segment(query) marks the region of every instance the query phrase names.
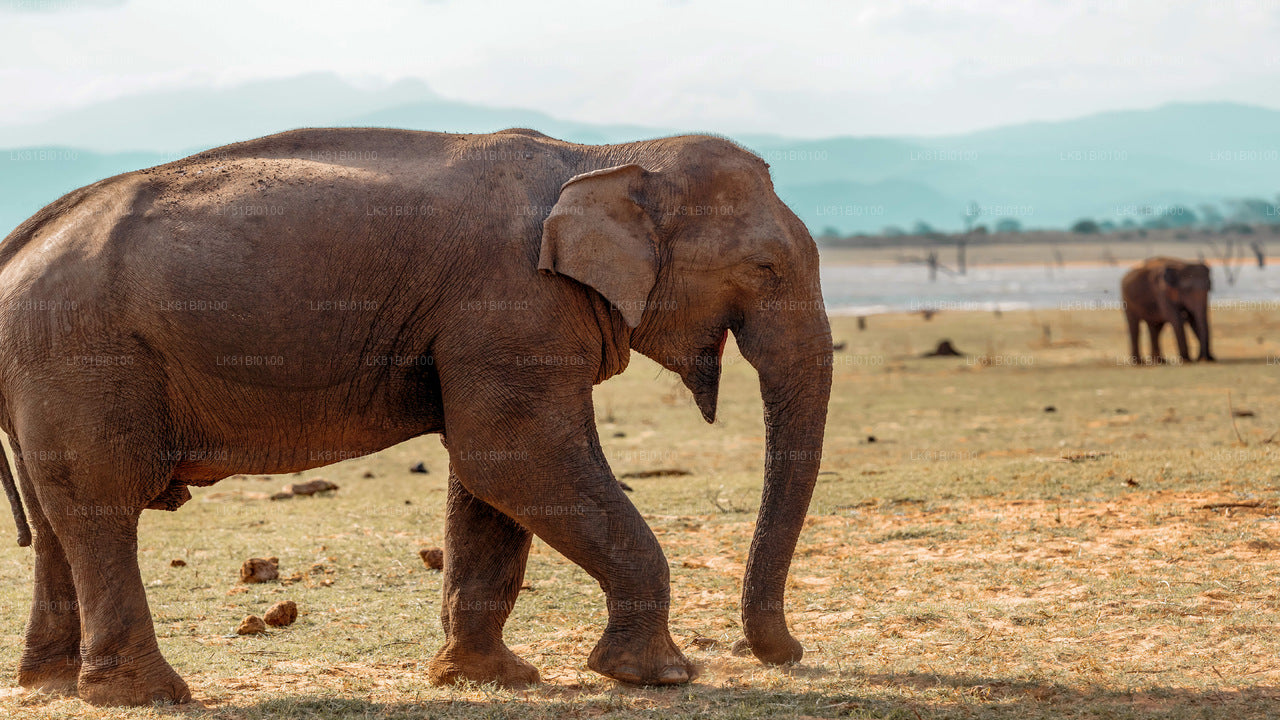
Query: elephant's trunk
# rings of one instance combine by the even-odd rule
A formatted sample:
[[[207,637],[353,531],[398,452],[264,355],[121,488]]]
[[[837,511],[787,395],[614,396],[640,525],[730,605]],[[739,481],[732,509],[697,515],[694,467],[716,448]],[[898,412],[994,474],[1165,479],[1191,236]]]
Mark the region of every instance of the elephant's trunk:
[[[784,610],[784,592],[790,564],[806,515],[819,470],[831,382],[832,341],[826,315],[820,301],[805,301],[811,308],[804,310],[800,321],[788,326],[788,312],[773,312],[771,317],[753,317],[737,336],[745,358],[756,368],[760,376],[766,431],[766,460],[762,499],[745,574],[742,605],[745,636],[754,655],[766,664],[781,664],[802,659],[803,647],[788,631]]]

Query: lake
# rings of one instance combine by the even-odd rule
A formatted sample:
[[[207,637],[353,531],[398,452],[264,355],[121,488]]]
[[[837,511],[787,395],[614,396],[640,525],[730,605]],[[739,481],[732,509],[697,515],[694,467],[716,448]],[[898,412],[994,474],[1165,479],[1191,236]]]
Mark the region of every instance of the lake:
[[[971,267],[964,276],[939,272],[935,282],[930,282],[927,268],[921,264],[893,265],[823,265],[822,281],[825,300],[830,314],[858,315],[931,309],[942,310],[1095,309],[1120,308],[1119,282],[1132,265],[1100,265],[1077,264],[1062,266],[1005,265]],[[1236,282],[1229,285],[1223,267],[1212,266],[1212,306],[1255,306],[1259,309],[1280,309],[1280,268],[1272,265],[1263,269],[1241,265],[1235,269]]]

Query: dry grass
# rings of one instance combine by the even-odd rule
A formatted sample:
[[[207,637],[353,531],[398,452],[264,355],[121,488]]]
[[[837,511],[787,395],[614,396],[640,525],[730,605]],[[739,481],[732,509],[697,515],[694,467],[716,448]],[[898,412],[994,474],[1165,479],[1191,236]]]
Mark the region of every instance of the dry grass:
[[[130,710],[89,708],[78,700],[0,691],[0,713],[23,718],[609,717],[1263,718],[1280,713],[1280,448],[1268,442],[1280,423],[1280,320],[1247,311],[1217,313],[1218,365],[1146,368],[1117,365],[1125,339],[1119,311],[939,315],[874,317],[864,333],[836,318],[835,336],[849,344],[838,356],[824,471],[792,571],[788,597],[791,625],[810,652],[800,666],[771,670],[727,650],[740,633],[737,602],[763,463],[762,430],[754,372],[731,353],[722,388],[721,422],[706,427],[677,381],[637,355],[630,371],[596,390],[600,429],[616,473],[678,467],[693,475],[629,479],[634,501],[657,531],[673,567],[673,632],[705,670],[692,686],[670,689],[625,688],[587,671],[585,660],[603,625],[603,597],[588,575],[536,542],[526,590],[508,626],[509,644],[543,670],[545,685],[517,693],[482,687],[439,689],[425,684],[425,662],[439,645],[439,574],[425,569],[415,551],[441,542],[446,463],[438,441],[428,437],[303,476],[329,478],[343,487],[335,496],[272,502],[261,497],[298,478],[234,479],[202,491],[178,513],[146,513],[140,554],[163,651],[191,684],[200,704]],[[7,545],[0,554],[0,667],[15,669],[30,591],[32,553]],[[296,600],[302,613],[297,625],[259,637],[229,637],[240,618],[284,598]],[[238,563],[252,555],[278,555],[287,583],[236,587]],[[970,358],[922,360],[915,357],[947,336]],[[1256,413],[1230,423],[1227,392],[1236,406]],[[1059,343],[1042,343],[1045,322]],[[407,473],[421,459],[430,475]]]

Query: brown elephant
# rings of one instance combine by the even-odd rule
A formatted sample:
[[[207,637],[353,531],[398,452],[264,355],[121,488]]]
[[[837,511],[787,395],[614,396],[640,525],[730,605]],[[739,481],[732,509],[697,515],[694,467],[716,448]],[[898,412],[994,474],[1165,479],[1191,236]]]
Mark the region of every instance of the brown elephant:
[[[287,473],[382,449],[427,432],[444,435],[450,456],[442,611],[446,643],[428,666],[431,682],[536,683],[539,672],[504,646],[501,631],[520,589],[533,534],[591,573],[607,595],[608,623],[587,664],[601,674],[634,684],[683,684],[696,673],[669,634],[669,566],[654,535],[611,474],[596,431],[591,386],[624,370],[633,348],[680,375],[708,423],[716,413],[721,354],[729,331],[760,377],[767,440],[763,495],[744,580],[742,611],[746,640],[757,659],[773,664],[800,660],[803,648],[788,631],[782,602],[789,566],[819,469],[831,375],[832,340],[821,298],[816,245],[802,223],[776,196],[764,161],[723,138],[687,136],[608,146],[576,146],[525,129],[473,135],[370,129],[308,129],[262,138],[98,182],[65,196],[23,223],[0,247],[0,425],[12,440],[22,497],[13,507],[22,535],[24,501],[35,532],[35,591],[18,680],[27,688],[75,689],[91,704],[130,704],[187,699],[190,690],[158,650],[136,555],[138,519],[144,508],[174,510],[198,487],[237,473]]]
[[[1142,364],[1139,343],[1139,322],[1145,322],[1149,332],[1152,362],[1161,364],[1165,361],[1159,346],[1159,335],[1165,323],[1172,325],[1182,361],[1191,361],[1185,327],[1191,324],[1199,345],[1198,361],[1215,361],[1210,349],[1210,336],[1208,314],[1208,295],[1211,289],[1210,270],[1204,263],[1190,263],[1177,259],[1158,257],[1147,260],[1130,270],[1122,279],[1121,290],[1130,339],[1131,361],[1136,364]]]

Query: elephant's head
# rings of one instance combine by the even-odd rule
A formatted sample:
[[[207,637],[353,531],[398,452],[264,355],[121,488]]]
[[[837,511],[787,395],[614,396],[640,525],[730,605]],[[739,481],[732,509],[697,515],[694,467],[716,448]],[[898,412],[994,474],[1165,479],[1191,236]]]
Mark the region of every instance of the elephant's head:
[[[818,249],[804,225],[774,193],[766,162],[730,142],[710,137],[683,137],[634,146],[613,166],[576,176],[562,187],[559,200],[545,222],[540,269],[570,276],[594,288],[615,306],[632,329],[630,346],[680,375],[708,423],[715,419],[722,352],[729,331],[733,333],[744,358],[759,372],[767,437],[763,496],[745,577],[742,609],[746,637],[756,657],[769,664],[800,660],[804,651],[786,628],[783,604],[786,577],[819,469],[831,378],[832,340],[820,289]]]
[[[1161,278],[1166,291],[1174,302],[1189,309],[1206,307],[1211,286],[1210,269],[1203,263],[1190,264],[1165,265]]]

